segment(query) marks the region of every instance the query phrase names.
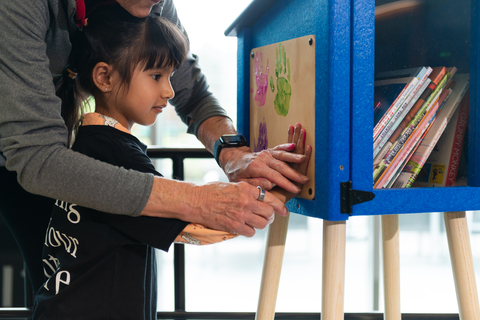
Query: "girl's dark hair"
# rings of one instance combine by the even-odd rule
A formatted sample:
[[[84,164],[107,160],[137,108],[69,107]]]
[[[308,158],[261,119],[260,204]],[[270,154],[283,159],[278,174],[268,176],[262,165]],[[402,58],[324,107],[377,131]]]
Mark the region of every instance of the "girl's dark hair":
[[[97,63],[104,62],[112,66],[119,73],[122,85],[128,88],[134,69],[140,64],[144,71],[169,66],[173,66],[175,70],[184,62],[188,49],[187,39],[180,29],[172,23],[154,13],[144,18],[138,18],[131,15],[119,5],[99,5],[88,17],[88,25],[74,35],[72,39],[72,49],[67,66],[62,77],[57,84],[56,92],[62,101],[62,114],[68,130],[68,146],[71,147],[72,137],[78,129],[81,113],[81,107],[85,100],[97,90],[92,78],[92,71]],[[72,81],[72,72],[78,73]]]

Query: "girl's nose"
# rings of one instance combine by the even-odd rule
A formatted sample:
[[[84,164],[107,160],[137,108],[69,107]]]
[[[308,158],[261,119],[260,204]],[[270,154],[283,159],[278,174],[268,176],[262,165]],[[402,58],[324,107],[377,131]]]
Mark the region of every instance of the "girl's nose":
[[[165,84],[161,92],[161,97],[164,99],[173,99],[175,95],[175,93],[171,84],[170,80],[168,79]]]

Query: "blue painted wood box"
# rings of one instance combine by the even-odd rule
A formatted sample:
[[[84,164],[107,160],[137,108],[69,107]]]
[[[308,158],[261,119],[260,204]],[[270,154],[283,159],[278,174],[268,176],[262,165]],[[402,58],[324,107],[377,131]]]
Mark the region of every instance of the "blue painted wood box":
[[[480,119],[476,117],[478,89],[477,83],[479,42],[479,7],[476,0],[437,0],[395,1],[411,4],[413,9],[405,14],[401,12],[375,20],[375,7],[394,2],[390,0],[280,0],[254,0],[224,33],[228,36],[237,36],[238,43],[238,131],[248,137],[249,133],[250,51],[255,48],[308,35],[316,36],[315,51],[315,200],[294,199],[288,203],[290,211],[305,215],[333,221],[347,220],[351,216],[474,210],[480,210],[480,173],[477,169],[480,162],[480,149],[476,147],[480,132],[475,129]],[[468,186],[460,187],[394,189],[373,189],[372,181],[373,127],[373,100],[374,76],[376,72],[416,67],[422,65],[436,66],[441,65],[458,67],[458,72],[470,73],[470,112],[466,151],[468,163]]]

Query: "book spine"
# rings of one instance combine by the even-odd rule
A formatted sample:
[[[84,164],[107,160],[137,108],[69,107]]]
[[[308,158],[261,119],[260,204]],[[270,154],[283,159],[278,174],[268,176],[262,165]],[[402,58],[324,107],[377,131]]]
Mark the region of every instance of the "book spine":
[[[425,117],[426,124],[421,126],[423,127],[418,129],[419,131],[413,139],[409,146],[407,151],[409,154],[400,158],[402,162],[402,166],[398,167],[395,175],[393,175],[385,185],[386,189],[395,186],[395,188],[403,187],[398,185],[397,181],[399,177],[411,159],[420,147],[425,137],[436,121],[441,107],[439,103],[434,109],[432,109],[430,114]]]
[[[437,86],[437,85],[445,75],[446,69],[445,67],[438,67],[434,69],[431,75],[431,82],[411,109],[400,123],[394,132],[389,139],[378,153],[373,162],[373,170],[379,167],[382,160],[386,155],[389,151],[400,135],[421,107],[430,96]]]
[[[423,167],[432,151],[436,143],[439,139],[447,125],[448,121],[442,121],[440,128],[437,132],[434,132],[433,140],[429,138],[428,144],[421,146],[422,148],[417,152],[412,157],[410,161],[407,165],[411,166],[410,171],[410,175],[408,178],[404,187],[408,188],[412,187],[413,183]]]
[[[464,136],[468,120],[469,112],[469,99],[468,94],[462,103],[459,108],[459,113],[456,125],[454,141],[446,174],[446,179],[445,186],[455,186],[459,163],[463,144]]]
[[[374,141],[376,140],[381,132],[385,127],[388,122],[389,122],[393,115],[398,109],[401,104],[405,99],[408,94],[410,94],[412,88],[409,83],[402,91],[379,121],[375,126],[374,129],[374,136],[373,134]],[[416,78],[412,80],[416,84],[419,80],[420,79]]]
[[[420,110],[412,122],[408,125],[404,131],[397,140],[392,146],[380,163],[379,166],[375,169],[373,178],[374,180],[374,188],[381,188],[384,183],[379,184],[378,180],[382,178],[389,169],[391,164],[394,162],[398,154],[402,152],[404,147],[407,145],[413,132],[417,129],[417,127],[425,116],[425,112]],[[436,98],[440,94],[437,91]]]
[[[421,85],[422,86],[417,87],[416,91],[410,100],[408,104],[405,104],[403,109],[398,111],[392,120],[390,121],[374,143],[374,158],[381,151],[383,147],[394,132],[422,94],[427,88],[431,81],[428,77]]]
[[[445,100],[449,99],[453,99],[452,101],[448,100],[448,105],[444,107],[443,114],[441,114],[441,118],[437,120],[437,124],[427,136],[418,151],[414,155],[407,165],[407,170],[406,174],[410,174],[406,182],[405,187],[408,188],[412,187],[416,179],[441,136],[444,132],[451,118],[463,99],[469,88],[469,82],[467,81],[463,84],[457,82],[455,89],[449,89],[450,93]],[[460,90],[460,91],[453,94],[454,90]],[[405,179],[408,175],[402,175]],[[458,85],[463,87],[457,89]]]
[[[405,87],[402,91],[397,97],[387,111],[382,117],[374,128],[374,142],[378,138],[379,134],[383,131],[388,122],[392,119],[393,116],[402,105],[407,98],[410,94],[427,72],[427,68],[423,67],[415,76]]]
[[[436,119],[435,129],[429,130],[427,135],[425,136],[420,145],[412,156],[399,176],[395,185],[396,188],[410,188],[427,160],[437,142],[447,126],[448,120],[456,109],[455,107],[448,110],[448,114],[440,119]],[[438,114],[451,94],[453,90],[449,89],[445,93],[442,104],[437,112]]]
[[[409,137],[402,148],[402,150],[396,154],[389,167],[380,178],[374,188],[382,188],[386,186],[391,182],[395,181],[398,176],[414,152],[418,147],[422,139],[435,120],[440,103],[436,102],[432,108],[425,114],[421,121]]]
[[[380,176],[387,168],[401,149],[409,137],[431,107],[432,105],[438,98],[451,76],[448,71],[442,79],[439,84],[425,102],[420,108],[414,117],[409,123],[400,135],[396,142],[392,146],[378,166],[374,171],[373,175],[374,185]]]

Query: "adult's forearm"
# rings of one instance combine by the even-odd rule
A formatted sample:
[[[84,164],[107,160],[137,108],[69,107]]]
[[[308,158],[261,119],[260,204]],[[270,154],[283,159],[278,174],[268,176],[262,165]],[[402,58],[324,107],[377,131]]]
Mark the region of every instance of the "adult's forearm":
[[[58,145],[38,147],[33,154],[28,154],[29,161],[22,166],[22,159],[27,157],[27,154],[22,154],[24,151],[16,151],[13,155],[6,151],[8,169],[17,171],[19,183],[29,192],[76,204],[101,211],[118,214],[138,216],[145,206],[151,191],[153,180],[153,175],[125,169],[104,163]]]
[[[219,139],[221,135],[228,134],[235,134],[236,131],[230,118],[219,116],[215,116],[217,117],[212,117],[204,121],[200,126],[197,133],[197,138],[203,143],[207,150],[213,153],[214,143]]]
[[[67,18],[62,7],[57,11],[49,7],[57,3],[45,0],[30,0],[26,1],[0,1],[0,35],[2,42],[0,49],[0,142],[7,160],[6,165],[7,169],[17,172],[19,183],[29,192],[107,212],[130,215],[139,215],[148,200],[153,181],[153,175],[130,171],[102,163],[67,149],[66,144],[67,131],[60,110],[60,99],[56,97],[52,74],[60,74],[66,62],[70,48],[69,37],[65,23]]]
[[[148,201],[141,214],[145,216],[150,216],[166,218],[176,218],[184,221],[193,222],[198,222],[193,216],[198,215],[198,209],[195,200],[198,196],[195,191],[195,185],[191,183],[177,180],[163,178],[155,176],[153,182],[152,190],[148,199]]]
[[[181,220],[200,224],[213,229],[220,230],[247,236],[253,236],[256,229],[264,229],[268,223],[272,221],[273,211],[286,215],[287,211],[283,203],[272,195],[267,194],[263,202],[257,201],[259,189],[245,182],[235,183],[212,182],[204,185],[195,185],[191,183],[156,177],[155,176],[150,199],[141,215],[170,218],[176,218]]]

